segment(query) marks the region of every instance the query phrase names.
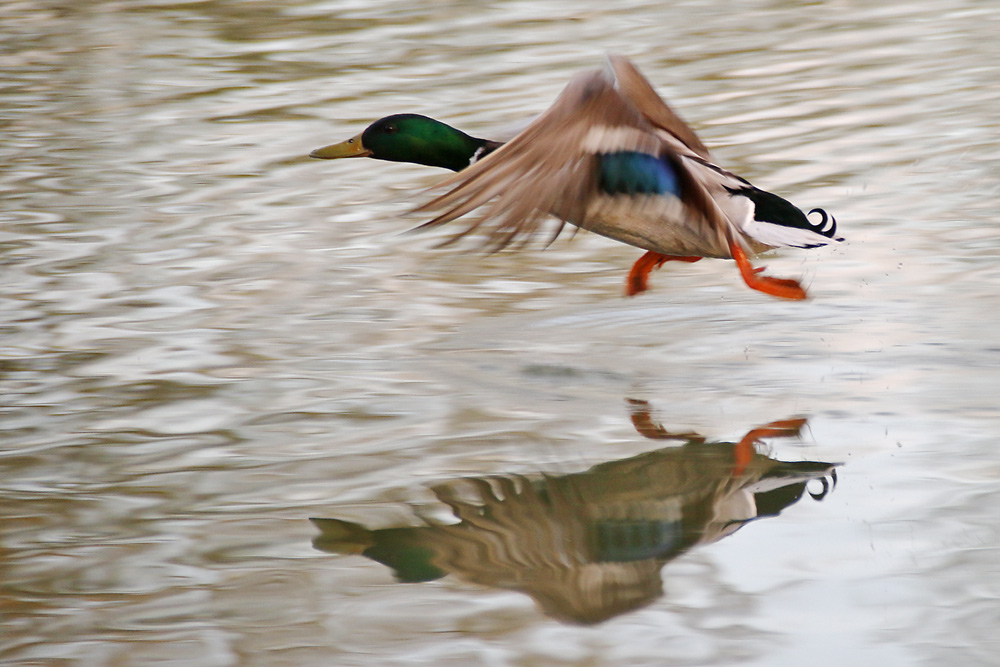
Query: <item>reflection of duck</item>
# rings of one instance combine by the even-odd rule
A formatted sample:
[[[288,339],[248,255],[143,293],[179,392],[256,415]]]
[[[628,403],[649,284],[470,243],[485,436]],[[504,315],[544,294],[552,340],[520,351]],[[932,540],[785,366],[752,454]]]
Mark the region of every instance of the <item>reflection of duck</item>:
[[[649,604],[663,593],[660,570],[664,564],[694,546],[721,540],[755,518],[775,516],[802,497],[809,480],[821,480],[822,490],[812,496],[820,499],[828,490],[827,475],[835,479],[834,464],[819,462],[782,462],[754,452],[754,446],[761,438],[797,435],[805,420],[778,421],[750,431],[739,443],[708,443],[694,434],[674,435],[651,422],[645,402],[633,402],[633,421],[644,436],[684,440],[686,444],[598,465],[582,473],[531,480],[515,475],[460,479],[433,486],[433,493],[452,510],[459,523],[370,530],[360,525],[335,519],[312,519],[322,533],[314,541],[315,548],[337,554],[357,553],[392,567],[402,582],[428,581],[450,574],[486,586],[521,591],[535,599],[545,613],[563,621],[592,624]]]
[[[506,145],[476,138],[422,115],[404,114],[382,118],[353,139],[315,150],[311,156],[326,159],[357,156],[442,167],[461,172],[440,184],[451,189],[421,209],[442,211],[427,227],[454,220],[493,200],[485,215],[459,236],[486,225],[491,249],[500,249],[519,239],[527,240],[539,229],[541,219],[550,214],[565,222],[648,251],[630,271],[626,292],[631,295],[645,290],[649,271],[671,260],[693,262],[705,257],[734,259],[746,284],[750,287],[781,298],[802,299],[807,296],[797,281],[760,276],[746,256],[776,247],[813,248],[836,239],[836,221],[819,208],[820,220],[815,223],[785,199],[757,188],[744,179],[715,165],[708,151],[691,128],[672,111],[627,58],[611,56],[608,69],[577,74],[553,105]]]

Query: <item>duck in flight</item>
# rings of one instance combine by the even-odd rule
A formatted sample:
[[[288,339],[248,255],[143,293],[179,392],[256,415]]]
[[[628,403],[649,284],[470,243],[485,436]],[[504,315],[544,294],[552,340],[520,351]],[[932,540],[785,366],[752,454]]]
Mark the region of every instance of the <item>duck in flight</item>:
[[[650,83],[626,57],[610,56],[607,69],[577,73],[551,107],[507,143],[476,138],[429,117],[403,113],[379,119],[355,138],[311,152],[313,158],[363,157],[441,167],[456,172],[434,188],[443,192],[416,210],[436,215],[421,228],[443,225],[483,207],[483,212],[452,240],[476,231],[485,232],[487,249],[496,250],[532,239],[550,215],[559,221],[553,240],[567,223],[647,251],[629,272],[625,293],[631,296],[646,290],[649,272],[668,261],[696,262],[705,257],[734,260],[747,286],[778,298],[801,300],[808,296],[797,280],[762,275],[763,267],[753,267],[749,257],[777,247],[814,248],[838,241],[836,220],[821,209],[812,209],[808,215],[780,196],[755,187],[749,181],[718,166],[696,134],[658,95]]]

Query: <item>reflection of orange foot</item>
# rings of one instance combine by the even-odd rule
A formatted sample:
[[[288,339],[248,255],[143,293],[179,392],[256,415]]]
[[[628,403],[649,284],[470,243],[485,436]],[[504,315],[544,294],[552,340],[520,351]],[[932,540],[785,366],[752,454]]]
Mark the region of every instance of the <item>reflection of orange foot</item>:
[[[676,433],[668,431],[659,423],[654,422],[650,414],[650,406],[647,401],[628,398],[627,401],[630,407],[631,419],[636,430],[643,437],[656,440],[665,440],[672,439],[683,440],[691,444],[705,443],[705,438],[694,432]]]
[[[736,241],[730,241],[730,250],[745,282],[751,288],[776,297],[794,300],[802,300],[807,298],[807,293],[796,280],[768,277],[759,275],[763,268],[753,268],[743,250]]]
[[[626,296],[634,296],[646,290],[648,283],[648,276],[651,271],[668,261],[680,261],[692,263],[700,260],[703,257],[681,256],[667,255],[648,250],[631,268],[626,285]]]
[[[798,435],[807,420],[803,418],[775,421],[754,429],[747,433],[735,447],[733,475],[739,475],[743,473],[755,453],[755,446],[762,438],[773,437],[792,437]]]

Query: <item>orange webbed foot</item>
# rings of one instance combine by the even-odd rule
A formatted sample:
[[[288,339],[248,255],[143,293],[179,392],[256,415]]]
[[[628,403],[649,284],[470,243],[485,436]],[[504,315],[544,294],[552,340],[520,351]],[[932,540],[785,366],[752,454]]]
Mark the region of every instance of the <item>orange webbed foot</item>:
[[[694,432],[677,433],[666,430],[661,424],[654,421],[651,415],[651,407],[647,401],[630,398],[626,400],[629,405],[632,422],[637,432],[644,437],[656,440],[682,440],[690,444],[701,444],[705,442],[705,438]]]
[[[803,300],[809,297],[798,281],[791,279],[777,278],[759,275],[764,267],[754,268],[743,250],[736,241],[730,241],[730,248],[733,258],[736,262],[742,277],[747,285],[751,288],[776,297],[793,300]]]
[[[775,421],[756,428],[748,432],[735,447],[733,475],[741,475],[749,464],[756,450],[756,445],[761,439],[769,437],[790,437],[797,436],[808,421],[803,418]]]
[[[792,419],[775,421],[753,429],[744,436],[744,440],[748,439],[757,440],[768,437],[792,437],[798,435],[807,422],[806,418],[794,418]]]
[[[651,271],[668,261],[679,261],[691,263],[699,261],[703,257],[667,255],[648,250],[644,255],[637,260],[632,267],[626,282],[626,296],[634,296],[646,290],[648,286],[648,276]]]

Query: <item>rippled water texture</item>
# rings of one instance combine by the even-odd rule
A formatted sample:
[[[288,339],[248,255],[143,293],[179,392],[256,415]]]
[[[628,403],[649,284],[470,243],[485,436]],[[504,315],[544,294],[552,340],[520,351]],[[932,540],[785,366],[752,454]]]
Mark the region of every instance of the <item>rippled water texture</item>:
[[[7,2],[0,5],[0,220],[0,392],[0,662],[14,664],[383,665],[825,665],[996,664],[1000,621],[1000,472],[995,435],[1000,429],[1000,234],[996,233],[1000,170],[1000,8],[978,0],[652,2],[160,2]],[[321,163],[304,157],[314,148],[347,138],[389,112],[424,112],[486,137],[544,110],[575,70],[599,66],[605,52],[629,54],[728,167],[805,207],[833,211],[848,241],[835,248],[784,252],[765,260],[772,275],[803,276],[813,299],[785,303],[745,288],[731,262],[668,265],[654,273],[648,294],[622,298],[623,277],[640,252],[586,233],[542,248],[488,256],[435,245],[447,232],[406,236],[413,195],[443,176],[433,169],[363,160]]]

